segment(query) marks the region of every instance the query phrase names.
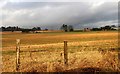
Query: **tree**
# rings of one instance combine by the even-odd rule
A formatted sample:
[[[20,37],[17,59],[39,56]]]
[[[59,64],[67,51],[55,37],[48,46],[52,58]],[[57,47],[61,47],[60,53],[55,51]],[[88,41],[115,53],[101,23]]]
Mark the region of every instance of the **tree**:
[[[33,27],[32,29],[33,31],[37,30],[36,27]]]
[[[111,27],[117,27],[115,25],[111,25]]]
[[[5,32],[6,28],[2,26],[1,29],[3,32],[4,30]]]
[[[74,26],[70,25],[69,24],[68,29],[70,32],[73,31],[74,31],[73,27]]]
[[[29,33],[29,32],[34,30],[30,29],[22,29],[22,31],[21,29],[22,33]]]
[[[111,26],[105,26],[104,28],[107,30],[111,30]]]
[[[61,26],[61,30],[64,30],[66,33],[68,30],[68,26],[64,24]]]
[[[92,31],[100,31],[102,27],[100,28],[92,28]]]
[[[40,30],[42,29],[39,27],[33,27],[32,29],[33,31]]]
[[[37,27],[37,30],[41,30],[41,28],[39,27]]]

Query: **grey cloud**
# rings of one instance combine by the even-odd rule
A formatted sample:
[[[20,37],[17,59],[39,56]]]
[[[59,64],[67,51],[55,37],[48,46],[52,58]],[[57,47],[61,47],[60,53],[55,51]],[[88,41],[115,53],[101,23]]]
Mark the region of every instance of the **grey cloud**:
[[[70,2],[65,3],[65,2],[46,2],[21,2],[19,3],[7,3],[3,8],[4,13],[3,18],[3,24],[6,25],[10,25],[15,24],[21,26],[31,27],[35,26],[50,27],[54,26],[58,27],[62,25],[64,23],[70,25],[74,25],[75,27],[94,26],[99,26],[101,25],[97,23],[99,22],[103,22],[107,24],[108,21],[116,21],[118,14],[117,16],[118,11],[117,6],[118,5],[117,2],[108,2],[104,3],[99,6],[93,7],[93,5],[88,2],[77,2],[79,3],[74,2],[70,3]],[[7,13],[4,12],[6,11]],[[5,17],[8,16],[7,18]],[[113,24],[112,22],[111,24]]]

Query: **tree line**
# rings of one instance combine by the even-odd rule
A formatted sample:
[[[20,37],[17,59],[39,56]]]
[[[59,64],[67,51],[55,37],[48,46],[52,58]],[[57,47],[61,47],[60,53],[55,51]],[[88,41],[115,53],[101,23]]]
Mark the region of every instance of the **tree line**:
[[[13,31],[11,32],[17,31],[28,32],[32,31],[32,32],[40,30],[39,31],[41,30],[41,27],[33,27],[32,29],[22,28],[21,28],[17,26],[10,27],[12,26],[7,27],[3,27],[3,25],[0,29],[0,31]],[[110,25],[112,26],[106,25],[108,26],[105,26],[97,28],[93,28],[89,29],[92,31],[96,31],[109,30],[117,30],[115,28],[117,27],[114,25]],[[70,32],[75,31],[73,26],[71,25],[63,24],[60,28],[60,30],[63,30],[65,32]],[[43,30],[49,30],[47,28]],[[85,29],[85,28],[84,27],[84,29]],[[87,27],[87,29],[88,29],[88,28]]]
[[[93,31],[104,31],[108,30],[106,31],[113,30],[117,30],[117,26],[113,25],[109,26],[111,25],[107,25],[102,27],[96,28],[90,28],[92,29],[88,28],[84,28],[84,30]],[[61,26],[61,30],[66,31],[64,32],[69,32],[74,31],[74,27],[72,25],[68,25],[64,24]]]
[[[11,27],[13,26],[5,27],[2,26],[0,29],[0,31],[13,31],[11,32],[18,31],[27,32],[32,31],[41,30],[41,27],[34,27],[31,29],[23,28],[17,27],[19,26],[15,26]]]
[[[105,25],[107,26],[97,28],[93,28],[90,30],[95,31],[103,31],[108,30],[106,31],[111,30],[116,30],[117,26],[113,25],[109,26],[111,25]]]
[[[21,28],[17,26],[13,26],[12,28],[12,26],[4,27],[2,26],[0,29],[0,31],[10,31],[14,32],[15,31],[20,31],[28,33],[28,32],[33,31],[31,32],[38,31],[39,30],[40,32],[41,28],[42,27],[34,27],[31,29]],[[60,29],[66,32],[71,31],[75,30],[74,29],[72,25],[69,25],[69,26],[65,24],[63,24]],[[43,29],[47,31],[48,29],[47,28]]]

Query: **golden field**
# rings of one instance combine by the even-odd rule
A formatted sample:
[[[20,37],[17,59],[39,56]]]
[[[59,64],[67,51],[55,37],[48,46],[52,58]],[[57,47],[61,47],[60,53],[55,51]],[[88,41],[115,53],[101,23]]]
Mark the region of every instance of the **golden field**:
[[[31,33],[7,32],[3,32],[2,35],[2,56],[3,66],[2,71],[5,72],[15,72],[16,60],[16,39],[20,39],[21,41],[20,48],[21,51],[25,51],[40,50],[40,52],[32,52],[31,57],[29,52],[21,52],[20,55],[20,67],[19,71],[22,72],[47,72],[49,68],[50,73],[51,72],[66,71],[70,72],[71,71],[87,71],[91,69],[97,71],[120,71],[118,63],[118,53],[117,51],[119,47],[118,46],[118,32],[116,31],[99,31],[97,32],[65,32],[39,33]],[[63,41],[66,40],[68,41],[68,67],[65,67],[63,61],[64,63],[63,54],[63,45],[64,47]]]

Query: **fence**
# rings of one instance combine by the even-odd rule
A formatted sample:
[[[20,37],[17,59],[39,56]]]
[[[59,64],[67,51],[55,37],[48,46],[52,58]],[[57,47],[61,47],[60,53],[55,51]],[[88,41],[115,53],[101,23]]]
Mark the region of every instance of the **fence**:
[[[97,50],[101,52],[100,53],[96,52],[92,53],[88,53],[88,54],[87,56],[86,54],[87,58],[91,58],[92,57],[88,57],[91,55],[95,58],[97,58],[101,60],[102,60],[101,56],[104,56],[103,58],[105,59],[102,63],[104,64],[102,65],[103,66],[105,67],[104,63],[103,62],[106,62],[107,60],[109,66],[109,62],[110,64],[111,62],[109,61],[114,60],[116,59],[113,53],[111,54],[112,53],[107,51],[109,50],[103,51],[105,50],[101,49],[101,46],[97,44],[97,46],[95,47],[92,46],[94,45],[90,42],[92,49],[93,49],[100,48]],[[17,39],[16,42],[16,71],[19,71],[20,69],[20,65],[21,67],[22,62],[19,61],[21,60],[20,57],[21,56],[20,53],[22,52],[26,52],[24,53],[29,52],[30,53],[30,57],[32,56],[32,52],[36,52],[41,52],[41,50],[37,50],[37,51],[36,50],[30,51],[22,51],[20,47],[20,42],[21,44],[20,39]],[[70,63],[69,64],[68,66],[68,58],[70,57],[70,54],[74,52],[70,52],[68,50],[68,41],[65,40],[63,43],[65,43],[61,45],[63,45],[62,48],[63,46],[62,51],[65,51],[63,53],[64,55],[61,54],[61,52],[57,52],[60,53],[61,56],[65,56],[64,57],[62,60],[64,61],[63,65],[64,63],[64,67],[69,68]],[[50,72],[52,68],[52,63],[48,62],[46,62],[47,64],[47,72]],[[81,57],[79,58],[83,60],[78,61],[80,60],[77,61],[79,62],[83,63],[81,62],[86,63],[87,62],[86,59],[87,61],[86,57],[84,58]],[[111,63],[116,63],[115,66],[112,67],[112,68],[117,70],[118,68],[117,67],[117,61],[111,61],[113,62]],[[86,48],[89,49],[87,48],[91,49],[91,48],[86,45],[84,47],[80,46],[79,46],[81,49],[85,47],[86,50]],[[78,53],[75,53],[74,57],[75,55],[75,58],[77,54],[80,54]],[[110,50],[110,46],[106,45],[108,46],[107,50],[109,48]],[[32,58],[30,59],[34,60],[34,58]],[[68,56],[68,51],[69,53],[69,57]],[[78,44],[75,44],[72,46],[76,45]],[[118,57],[119,59],[119,55],[118,53]],[[100,63],[99,66],[102,66],[101,65]],[[104,46],[106,47],[105,43]],[[96,45],[96,44],[97,43],[93,44]],[[84,53],[85,55],[86,53],[87,52]],[[82,54],[80,53],[81,56],[83,53]],[[81,44],[82,46],[82,41]],[[69,49],[70,51],[70,46]],[[81,53],[81,50],[79,50],[80,51]],[[47,55],[49,56],[48,53]],[[94,54],[96,55],[92,55],[93,54]],[[73,61],[74,63],[74,58]],[[78,59],[79,59],[78,57],[77,60]],[[69,61],[70,62],[70,58]],[[102,45],[103,47],[103,44]],[[101,54],[102,52],[102,55]],[[117,68],[114,68],[115,67]]]
[[[20,51],[20,39],[16,39],[16,71],[19,71],[20,63],[20,52],[27,52],[25,51]],[[68,65],[68,51],[67,42],[69,42],[65,40],[64,43],[64,66],[67,67]],[[48,72],[50,67],[51,67],[48,61],[47,63],[48,63],[47,70]],[[26,51],[30,53],[30,57],[31,56],[31,52],[41,52],[39,51]],[[61,55],[62,57],[62,52]]]

